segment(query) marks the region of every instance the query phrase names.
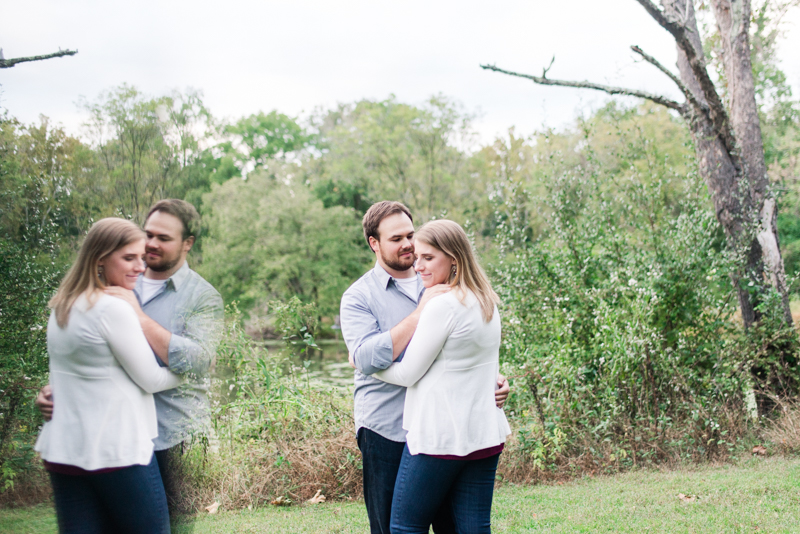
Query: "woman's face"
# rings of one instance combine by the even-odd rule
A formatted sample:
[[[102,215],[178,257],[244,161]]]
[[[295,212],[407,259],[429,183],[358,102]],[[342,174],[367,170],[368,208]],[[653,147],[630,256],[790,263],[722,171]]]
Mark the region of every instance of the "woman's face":
[[[119,286],[130,290],[134,289],[138,276],[145,271],[145,265],[143,261],[143,256],[145,252],[145,239],[143,239],[131,243],[115,251],[98,263],[103,269],[105,279],[107,284],[113,286]]]
[[[418,239],[415,243],[415,248],[416,258],[415,269],[421,276],[424,287],[428,288],[438,284],[448,282],[450,277],[452,266],[455,265],[455,260],[449,257],[442,251]]]

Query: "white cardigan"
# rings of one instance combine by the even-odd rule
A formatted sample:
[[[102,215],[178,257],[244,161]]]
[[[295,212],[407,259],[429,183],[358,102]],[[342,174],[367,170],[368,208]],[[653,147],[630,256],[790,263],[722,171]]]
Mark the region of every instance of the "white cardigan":
[[[402,360],[373,375],[386,382],[407,387],[404,411],[403,428],[408,431],[407,444],[411,454],[452,455],[464,456],[472,452],[504,443],[511,430],[504,413],[495,403],[496,378],[499,370],[499,351],[501,331],[499,314],[496,306],[491,320],[487,323],[483,318],[480,305],[473,293],[468,292],[463,304],[458,300],[455,290],[431,300],[423,310],[415,333]]]
[[[148,465],[153,453],[153,440],[157,435],[157,421],[152,393],[177,387],[183,380],[157,363],[132,307],[126,301],[103,294],[90,309],[86,297],[80,296],[70,310],[68,325],[63,329],[58,326],[53,311],[48,324],[47,339],[51,387],[53,391],[54,409],[52,420],[44,424],[35,447],[46,461],[80,467],[87,470],[135,465]]]

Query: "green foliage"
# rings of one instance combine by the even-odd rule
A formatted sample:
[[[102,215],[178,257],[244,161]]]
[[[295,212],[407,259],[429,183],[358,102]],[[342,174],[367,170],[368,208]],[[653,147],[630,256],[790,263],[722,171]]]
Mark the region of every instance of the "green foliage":
[[[225,127],[224,131],[238,140],[239,150],[234,150],[231,145],[227,152],[235,157],[242,168],[254,168],[266,165],[271,161],[277,159],[284,159],[290,154],[295,153],[307,147],[313,138],[292,118],[273,110],[268,115],[261,112],[241,119],[234,124]]]
[[[0,179],[2,186],[0,250],[0,361],[0,493],[13,489],[16,478],[27,477],[38,468],[31,445],[41,419],[32,404],[38,390],[47,381],[48,361],[46,348],[47,302],[57,286],[62,272],[55,258],[60,210],[48,188],[55,182],[65,183],[67,178],[60,175],[60,169],[48,167],[48,162],[59,161],[63,154],[58,152],[63,136],[39,149],[56,148],[49,160],[40,159],[37,166],[31,165],[31,153],[37,151],[26,144],[47,129],[46,123],[31,134],[12,121],[0,119]],[[24,198],[24,207],[18,204]]]
[[[388,199],[404,202],[419,221],[425,221],[444,212],[459,212],[482,193],[471,188],[472,181],[466,173],[466,155],[462,150],[472,140],[471,117],[452,101],[437,95],[419,107],[400,103],[393,97],[383,101],[364,100],[352,105],[344,105],[316,119],[319,132],[317,148],[323,155],[308,162],[304,171],[315,194],[328,206],[338,205],[352,208],[362,214],[373,202]]]
[[[353,210],[338,206],[325,208],[304,185],[295,183],[291,178],[292,166],[275,166],[269,170],[253,173],[245,180],[231,180],[217,187],[204,197],[205,216],[208,233],[204,246],[204,258],[199,270],[221,293],[226,301],[240,300],[245,311],[274,299],[288,300],[295,296],[305,303],[316,302],[322,315],[330,316],[337,313],[340,298],[345,289],[368,268],[369,254],[363,242],[360,224]]]
[[[295,295],[288,302],[274,301],[269,302],[269,308],[274,316],[275,328],[280,334],[290,350],[301,355],[305,355],[311,350],[319,348],[314,341],[319,325],[319,313],[314,303],[303,304]]]
[[[496,287],[503,301],[504,337],[501,357],[508,374],[516,375],[515,388],[520,393],[512,409],[520,420],[519,443],[540,466],[556,467],[560,455],[572,456],[581,451],[600,462],[644,463],[677,458],[695,459],[727,454],[747,425],[743,396],[750,383],[750,371],[742,366],[743,353],[754,354],[730,318],[736,308],[728,277],[735,260],[722,247],[723,240],[704,186],[695,174],[680,175],[660,147],[636,125],[637,118],[623,115],[624,122],[599,121],[615,138],[612,151],[594,152],[601,137],[593,124],[587,124],[579,163],[547,178],[544,197],[529,199],[547,214],[547,230],[536,240],[523,239],[529,228],[509,223],[501,227],[506,252],[497,270]]]

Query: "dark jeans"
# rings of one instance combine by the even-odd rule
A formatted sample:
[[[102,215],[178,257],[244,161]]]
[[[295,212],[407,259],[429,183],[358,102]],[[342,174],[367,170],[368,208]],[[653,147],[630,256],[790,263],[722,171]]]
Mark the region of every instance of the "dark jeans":
[[[68,475],[50,472],[60,534],[170,534],[170,526],[165,495],[155,455],[148,466],[133,466],[110,472],[85,475]]]
[[[406,443],[389,440],[366,428],[360,428],[357,435],[358,445],[362,453],[364,497],[370,523],[370,534],[390,534],[390,524],[393,494],[395,489],[395,483]],[[433,524],[435,534],[452,534],[456,532],[448,510],[445,506],[446,513],[434,517],[427,525]],[[429,532],[426,527],[425,534]]]
[[[481,460],[453,460],[441,459],[422,454],[411,455],[406,446],[403,453],[399,471],[395,486],[391,518],[391,534],[408,533],[427,534],[430,525],[436,515],[446,513],[439,508],[446,508],[455,525],[455,531],[461,534],[491,533],[490,520],[492,499],[499,454]]]

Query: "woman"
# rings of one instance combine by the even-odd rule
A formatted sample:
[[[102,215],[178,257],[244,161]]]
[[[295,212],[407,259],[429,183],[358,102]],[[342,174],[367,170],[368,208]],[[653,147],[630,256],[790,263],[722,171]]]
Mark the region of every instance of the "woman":
[[[152,439],[158,435],[153,392],[175,388],[182,380],[158,364],[132,307],[121,299],[103,293],[107,286],[118,286],[131,290],[144,269],[145,235],[134,223],[119,218],[105,218],[92,225],[80,249],[76,262],[66,275],[50,305],[52,309],[47,331],[50,377],[54,398],[58,400],[51,420],[44,424],[35,448],[41,454],[51,479],[60,533],[169,533],[170,529],[165,494],[154,455]]]
[[[437,220],[425,224],[415,236],[416,268],[426,288],[448,282],[452,291],[431,300],[422,312],[417,329],[401,361],[374,375],[383,381],[407,387],[403,425],[409,434],[394,489],[391,518],[391,533],[427,533],[437,511],[443,506],[448,508],[459,533],[490,533],[490,512],[497,462],[510,429],[503,411],[496,407],[494,400],[495,379],[499,368],[500,320],[496,305],[499,300],[474,255],[464,229],[450,220]]]

